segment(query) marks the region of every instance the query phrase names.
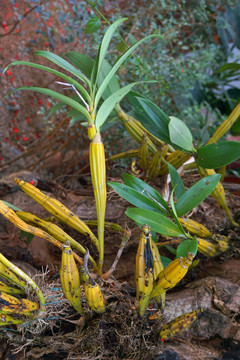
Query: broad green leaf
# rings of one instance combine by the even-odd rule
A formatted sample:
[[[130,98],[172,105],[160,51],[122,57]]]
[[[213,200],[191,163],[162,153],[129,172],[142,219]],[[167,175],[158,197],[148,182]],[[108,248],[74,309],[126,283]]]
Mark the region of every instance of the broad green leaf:
[[[39,55],[47,59],[65,70],[69,72],[75,76],[79,78],[83,81],[90,87],[91,85],[88,78],[78,69],[77,69],[71,64],[61,57],[55,54],[48,51],[38,51],[34,53],[36,54],[34,55]]]
[[[195,160],[198,165],[204,168],[214,169],[222,166],[227,165],[235,161],[240,158],[240,142],[232,141],[220,141],[222,142],[206,145],[197,149],[197,155]]]
[[[24,90],[32,91],[41,93],[49,96],[61,101],[66,104],[77,110],[83,114],[88,120],[91,120],[91,118],[87,110],[81,105],[76,101],[68,97],[50,89],[45,88],[33,87],[19,87],[8,93],[5,97],[17,91]]]
[[[103,93],[113,76],[117,71],[122,64],[136,48],[140,45],[145,41],[152,38],[157,37],[163,38],[161,36],[156,34],[152,34],[140,40],[135,44],[128,49],[124,54],[120,56],[113,66],[108,74],[105,78],[101,85],[100,85],[98,90],[96,94],[95,101],[95,105],[97,108],[98,103],[101,98]]]
[[[95,122],[96,128],[99,129],[101,127],[112,111],[117,103],[119,103],[122,99],[135,85],[139,84],[139,82],[135,82],[130,84],[129,84],[121,88],[114,93],[108,98],[104,101],[97,112],[97,114]]]
[[[93,33],[99,30],[101,26],[101,22],[99,17],[96,16],[96,17],[91,18],[86,25],[85,32],[87,34]]]
[[[162,256],[161,255],[161,260],[164,267],[165,269],[172,261],[172,260],[166,257]]]
[[[155,200],[158,205],[160,213],[161,212],[170,212],[170,209],[167,203],[161,195],[152,187],[146,183],[142,180],[130,174],[124,173],[123,176],[123,180],[125,184],[133,188],[139,192],[147,196],[154,201]]]
[[[81,53],[73,51],[69,51],[71,52],[67,52],[65,55],[70,62],[77,68],[82,71],[85,76],[87,76],[88,79],[90,79],[92,71],[94,61],[92,59],[85,55]]]
[[[174,191],[177,198],[178,200],[185,192],[185,190],[183,182],[181,178],[181,177],[177,171],[174,166],[173,166],[169,163],[168,162],[168,167],[171,180],[172,187],[175,187],[175,189]]]
[[[177,258],[181,257],[185,257],[190,252],[194,254],[195,255],[197,254],[198,246],[198,242],[195,236],[193,239],[182,240],[180,244],[177,248],[177,252],[176,256]]]
[[[132,108],[135,110],[133,111],[138,110],[142,111],[141,110],[141,107],[139,103],[138,98],[142,98],[147,100],[147,98],[141,94],[133,90],[127,95],[127,98],[129,102],[132,106]]]
[[[33,67],[37,69],[43,70],[58,76],[66,81],[66,82],[71,84],[75,86],[77,90],[79,90],[85,99],[90,102],[90,97],[88,93],[83,86],[78,83],[77,81],[66,75],[62,73],[51,68],[34,63],[30,62],[22,61],[15,61],[8,65],[4,70],[4,73],[9,67],[17,65],[23,65]]]
[[[116,21],[110,26],[108,28],[106,32],[105,33],[100,45],[99,49],[97,65],[96,81],[98,81],[98,78],[101,67],[107,51],[108,47],[113,35],[116,30],[127,18],[121,18]],[[101,94],[98,100],[101,98],[102,94]]]
[[[218,174],[214,174],[206,177],[200,180],[195,184],[188,190],[187,190],[177,202],[175,205],[175,207],[178,217],[180,217],[184,215],[200,204],[203,200],[209,196],[215,188],[217,184],[221,177],[222,176]]]
[[[151,228],[151,230],[164,235],[171,236],[175,236],[182,237],[183,235],[179,230],[176,224],[171,221],[167,217],[152,211],[138,208],[128,208],[126,212],[125,212],[128,217],[135,221],[139,224],[143,225],[144,224],[148,224]]]
[[[165,142],[169,144],[171,143],[169,133],[168,125],[170,121],[169,117],[156,105],[151,101],[146,98],[140,97],[136,97],[136,101],[140,105],[133,108],[137,110],[136,116],[143,125],[149,131],[154,135]],[[131,102],[132,104],[132,99]]]
[[[189,129],[185,123],[181,120],[173,116],[169,116],[170,120],[168,127],[169,127],[169,134],[171,142],[179,147],[184,150],[190,152],[194,151],[193,144],[193,140],[192,135]]]
[[[109,182],[108,185],[109,185],[123,198],[133,205],[140,208],[155,211],[157,210],[159,213],[159,207],[156,202],[155,202],[145,195],[142,194],[138,191],[124,184],[115,182]]]
[[[14,205],[6,201],[1,200],[3,201],[2,202],[10,208],[16,211],[23,211],[21,209]]]

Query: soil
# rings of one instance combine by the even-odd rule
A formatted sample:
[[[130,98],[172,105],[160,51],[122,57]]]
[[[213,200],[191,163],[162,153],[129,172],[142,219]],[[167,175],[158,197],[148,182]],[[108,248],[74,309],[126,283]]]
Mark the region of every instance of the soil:
[[[135,359],[239,359],[238,355],[240,335],[239,322],[240,303],[239,299],[240,291],[239,230],[231,227],[224,213],[210,197],[192,213],[192,218],[204,224],[212,232],[228,236],[230,240],[230,250],[214,258],[208,258],[198,254],[199,265],[189,273],[180,284],[167,294],[165,311],[152,320],[152,315],[158,311],[154,302],[150,305],[146,315],[140,320],[136,311],[134,268],[140,230],[125,216],[124,212],[128,204],[109,189],[106,220],[131,229],[131,236],[112,276],[107,280],[99,282],[107,305],[105,314],[96,314],[89,310],[83,298],[84,316],[79,317],[65,300],[61,291],[59,272],[61,255],[59,250],[41,238],[35,236],[28,247],[16,228],[5,219],[1,219],[0,234],[0,248],[3,254],[26,272],[35,278],[49,302],[43,325],[33,321],[17,332],[10,328],[1,330],[1,359],[8,359]],[[11,203],[25,211],[30,211],[40,217],[46,217],[48,213],[16,187],[12,179],[17,176],[28,181],[35,178],[35,184],[47,193],[61,201],[81,218],[90,220],[96,218],[93,196],[90,183],[87,189],[87,196],[79,195],[81,188],[74,190],[65,189],[55,182],[28,171],[22,171],[3,178],[2,184],[9,184],[0,198]],[[202,308],[204,310],[190,327],[164,342],[159,337],[159,332],[162,326],[177,317]],[[110,268],[121,243],[121,235],[108,228],[105,233],[105,254],[104,273]],[[240,199],[228,192],[228,203],[237,221]],[[64,228],[69,234],[93,251],[87,240],[71,229]],[[183,177],[186,187],[197,180],[198,175],[194,173]],[[161,249],[161,255],[172,256],[169,252]],[[154,186],[160,191],[158,178]],[[47,274],[43,275],[41,269],[48,269]]]
[[[116,223],[131,230],[131,236],[128,241],[114,273],[108,280],[101,280],[100,283],[106,303],[106,312],[102,314],[92,313],[83,299],[84,316],[78,316],[62,294],[59,276],[61,252],[41,238],[34,237],[28,246],[26,238],[22,238],[18,229],[1,217],[0,228],[0,252],[34,278],[41,288],[47,300],[46,313],[44,318],[33,321],[21,328],[0,328],[0,360],[43,359],[88,359],[191,360],[240,360],[240,275],[240,230],[232,227],[223,211],[210,197],[193,211],[191,218],[205,225],[211,232],[228,236],[230,240],[230,248],[224,253],[211,259],[198,254],[199,264],[174,289],[167,294],[165,312],[154,317],[152,313],[157,313],[157,306],[153,301],[144,318],[140,319],[136,312],[135,287],[135,260],[140,232],[139,228],[124,215],[128,204],[108,188],[108,195],[106,220]],[[34,181],[39,188],[62,202],[84,220],[96,220],[93,193],[90,182],[88,160],[87,142],[83,135],[75,147],[75,140],[83,129],[77,126],[69,130],[66,124],[68,120],[55,117],[53,123],[47,123],[50,132],[46,135],[41,115],[37,114],[36,104],[41,104],[42,97],[37,98],[32,95],[23,95],[20,103],[14,104],[15,99],[4,101],[6,106],[1,109],[2,128],[1,138],[2,160],[0,187],[0,198],[22,209],[43,218],[49,216],[42,208],[18,189],[13,180],[18,177],[26,181]],[[1,38],[1,57],[2,67],[13,60],[19,49],[19,38],[23,48],[25,39],[29,37],[34,25],[34,17],[24,25],[25,37],[20,38],[15,32]],[[198,315],[197,320],[188,328],[166,341],[161,341],[159,334],[161,327],[180,315],[204,308]],[[122,239],[120,234],[108,228],[105,232],[105,251],[104,272],[108,271],[114,261]],[[228,184],[227,197],[229,207],[237,222],[240,217],[239,209],[240,199]],[[11,81],[14,87],[20,84],[23,76],[26,82],[35,80],[36,73],[19,70]],[[116,169],[113,163],[108,164],[108,180],[121,181],[122,172]],[[84,245],[88,246],[91,253],[96,255],[86,239],[75,231],[64,227],[69,234]],[[195,172],[183,176],[185,186],[188,187],[199,178]],[[5,77],[1,83],[1,93],[7,94],[9,81]],[[162,178],[156,180],[152,185],[160,191],[166,179]],[[40,86],[45,86],[53,79],[39,78]],[[105,1],[105,12],[111,11],[111,3]],[[41,47],[46,40],[39,36],[37,46]],[[5,2],[3,17],[10,13]],[[171,257],[170,253],[165,248],[160,254]],[[20,130],[21,138],[17,138],[19,132],[10,132],[16,128]],[[63,130],[65,134],[65,141],[60,135]],[[26,135],[30,138],[26,143],[23,139]],[[57,51],[65,51],[65,45]],[[30,118],[30,124],[22,120]],[[29,47],[37,47],[28,42]],[[23,12],[25,3],[21,4]],[[28,60],[32,60],[29,54]]]

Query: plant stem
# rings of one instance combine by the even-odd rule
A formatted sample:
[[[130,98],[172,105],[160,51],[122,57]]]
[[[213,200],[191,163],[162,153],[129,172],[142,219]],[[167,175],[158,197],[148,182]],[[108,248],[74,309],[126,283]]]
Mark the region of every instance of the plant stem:
[[[90,167],[92,182],[94,193],[96,207],[98,226],[99,254],[98,275],[101,276],[104,257],[104,227],[106,204],[106,172],[105,157],[104,146],[102,142],[100,133],[98,131],[93,138],[90,144],[89,155],[90,163]]]

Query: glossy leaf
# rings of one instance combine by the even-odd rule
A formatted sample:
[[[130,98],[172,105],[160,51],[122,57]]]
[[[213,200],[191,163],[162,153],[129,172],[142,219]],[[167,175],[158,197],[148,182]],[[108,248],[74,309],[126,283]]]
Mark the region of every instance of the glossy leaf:
[[[110,185],[120,196],[126,200],[131,204],[137,207],[144,209],[161,212],[164,213],[163,209],[159,209],[159,207],[157,203],[152,200],[144,194],[144,195],[140,192],[124,184],[115,182],[109,182],[108,185]]]
[[[169,134],[171,142],[176,145],[182,149],[186,151],[191,152],[194,150],[193,145],[193,140],[192,135],[189,129],[185,123],[181,120],[176,117],[172,116],[170,116],[170,121],[168,125],[169,129]]]
[[[172,260],[164,256],[161,256],[161,260],[164,267],[165,269],[172,261]]]
[[[214,169],[231,163],[235,161],[240,158],[240,142],[232,141],[222,141],[222,142],[206,145],[197,149],[197,156],[195,160],[198,165],[204,168]]]
[[[152,34],[152,35],[147,36],[139,41],[128,49],[124,54],[120,56],[113,66],[108,74],[105,78],[101,85],[100,85],[98,90],[96,94],[95,101],[96,107],[103,93],[111,79],[115,74],[124,61],[131,55],[133,51],[145,41],[155,37],[160,37],[161,39],[161,36],[156,34]]]
[[[35,52],[35,55],[39,55],[45,58],[62,68],[75,76],[79,78],[83,81],[90,87],[91,84],[90,83],[88,78],[78,69],[77,69],[63,58],[55,54],[48,51],[39,51]]]
[[[171,180],[172,187],[176,187],[175,188],[174,192],[178,200],[185,192],[185,190],[183,182],[181,178],[181,177],[178,172],[175,168],[175,167],[168,163],[168,167]]]
[[[66,104],[77,110],[83,114],[87,119],[91,120],[90,116],[87,110],[81,105],[76,101],[68,97],[57,92],[47,88],[32,87],[28,86],[30,87],[20,87],[8,93],[5,97],[17,91],[24,90],[28,90],[38,92],[49,96],[61,101]]]
[[[96,128],[99,129],[103,124],[110,114],[114,108],[116,104],[120,102],[123,98],[135,85],[139,84],[139,82],[135,82],[130,84],[129,84],[121,88],[115,92],[103,102],[103,103],[100,107],[97,113],[96,120],[95,119]]]
[[[156,105],[151,101],[146,98],[140,97],[136,97],[136,101],[137,101],[139,105],[136,109],[137,111],[136,116],[143,125],[149,131],[154,135],[168,144],[172,143],[169,136],[169,132],[168,125],[170,121],[169,117]]]
[[[151,227],[151,230],[164,235],[171,236],[175,236],[182,237],[183,235],[179,230],[176,224],[171,221],[167,217],[155,212],[148,210],[136,208],[128,208],[126,212],[125,212],[128,217],[135,221],[139,224],[142,225],[146,223],[147,224]]]
[[[186,240],[182,240],[180,244],[177,248],[177,252],[176,256],[177,258],[181,257],[185,257],[189,252],[193,253],[195,255],[197,254],[198,246],[198,242],[195,236],[192,240],[188,239]]]
[[[215,188],[217,184],[221,177],[222,176],[218,174],[214,174],[206,177],[200,180],[195,184],[181,196],[181,198],[176,202],[175,207],[178,216],[180,217],[184,215],[200,204],[203,200],[209,196]]]
[[[159,211],[169,212],[171,210],[170,209],[167,203],[161,195],[152,187],[146,183],[142,180],[130,174],[124,173],[123,176],[123,180],[125,184],[133,188],[152,199],[154,199],[158,205],[159,209]]]
[[[96,16],[96,17],[91,18],[86,25],[85,32],[87,34],[93,33],[98,31],[99,30],[101,26],[101,22],[99,17]]]

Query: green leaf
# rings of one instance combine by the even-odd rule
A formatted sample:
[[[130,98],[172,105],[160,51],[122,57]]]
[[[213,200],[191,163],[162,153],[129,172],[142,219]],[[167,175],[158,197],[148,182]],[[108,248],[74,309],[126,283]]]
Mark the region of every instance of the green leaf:
[[[17,65],[23,65],[46,71],[53,74],[58,76],[63,79],[68,83],[72,84],[82,93],[86,100],[90,102],[90,97],[88,93],[83,86],[78,83],[77,81],[66,75],[62,73],[51,68],[34,63],[30,62],[22,61],[15,61],[8,65],[4,70],[5,72],[9,67]]]
[[[108,28],[102,40],[101,44],[99,48],[97,64],[96,75],[96,81],[98,81],[98,78],[102,64],[106,54],[108,47],[113,35],[116,30],[127,18],[121,18],[116,21],[110,26]],[[101,94],[98,100],[101,98],[102,94]]]
[[[71,109],[67,114],[67,116],[71,118],[71,120],[69,124],[69,126],[73,126],[76,121],[77,121],[81,122],[86,120],[84,116],[80,112],[75,109],[71,108]]]
[[[24,231],[25,230],[21,230],[20,234],[20,238],[22,239],[26,237],[27,248],[27,250],[29,246],[35,235],[32,234]]]
[[[183,240],[177,248],[177,252],[176,256],[177,258],[181,257],[185,257],[190,252],[194,254],[195,255],[197,254],[198,246],[198,242],[195,236],[192,240],[188,239],[187,240]]]
[[[164,267],[165,269],[172,261],[172,260],[166,257],[162,256],[161,255],[161,260]]]
[[[181,177],[177,171],[174,166],[173,166],[169,163],[168,162],[168,167],[171,180],[172,187],[175,188],[174,192],[178,200],[185,192],[185,190],[183,182],[181,178]]]
[[[35,55],[39,55],[45,58],[67,71],[75,76],[79,78],[83,81],[90,87],[91,87],[91,83],[90,83],[88,78],[78,69],[77,69],[71,64],[61,57],[55,54],[48,51],[39,51],[35,52]]]
[[[99,17],[96,16],[96,17],[91,18],[86,25],[85,32],[87,34],[93,33],[98,31],[99,30],[101,26],[101,22]]]
[[[179,147],[183,150],[190,152],[194,151],[193,144],[193,140],[192,135],[189,129],[185,123],[181,120],[173,116],[170,116],[170,122],[168,126],[169,128],[169,133],[171,142]]]
[[[227,63],[218,68],[213,74],[214,75],[218,73],[220,73],[224,71],[229,70],[233,71],[240,70],[240,64],[235,62],[233,63]]]
[[[141,82],[135,82],[125,86],[118,90],[105,100],[98,110],[95,122],[96,128],[98,129],[101,127],[112,111],[117,103],[119,103],[126,94],[136,85],[140,83]]]
[[[118,49],[118,51],[123,53],[123,52],[127,50],[128,47],[127,46],[125,42],[121,41],[117,44],[116,49],[117,51]]]
[[[135,44],[132,46],[122,55],[120,57],[115,63],[108,74],[107,75],[104,80],[99,87],[99,88],[96,94],[95,101],[95,106],[97,107],[99,101],[102,96],[103,93],[113,76],[117,71],[122,64],[136,48],[140,45],[145,41],[152,38],[157,37],[161,37],[161,36],[156,34],[152,34],[140,40]]]
[[[175,236],[182,237],[183,235],[179,230],[176,224],[175,224],[165,216],[162,215],[152,211],[143,209],[135,208],[128,208],[126,212],[125,212],[128,217],[135,221],[140,225],[147,224],[151,227],[151,230],[164,235],[171,236]]]
[[[135,97],[137,103],[136,105],[135,100],[133,104],[133,98],[130,100],[134,107],[136,117],[142,124],[145,128],[158,138],[167,143],[171,145],[171,141],[169,135],[169,131],[168,126],[170,119],[160,108],[151,101],[146,98],[140,97]]]
[[[164,248],[165,246],[167,250],[172,254],[176,256],[176,249],[173,247],[169,245],[164,245]]]
[[[16,89],[15,89],[7,94],[5,97],[17,91],[24,90],[28,90],[38,92],[49,96],[57,99],[77,110],[83,114],[88,120],[91,120],[91,118],[87,110],[81,105],[76,101],[68,97],[50,89],[45,88],[33,87],[20,87]]]
[[[92,71],[94,61],[92,59],[85,55],[81,53],[73,51],[69,51],[71,52],[67,52],[65,55],[70,62],[77,68],[82,71],[84,75],[86,75],[88,79],[90,79]]]
[[[105,100],[114,93],[120,89],[120,85],[116,75],[113,75],[104,92],[101,97]],[[101,67],[99,74],[98,81],[98,85],[99,87],[104,80],[111,69],[112,68],[108,61],[104,60]]]
[[[240,157],[240,142],[232,141],[220,141],[222,142],[206,145],[197,149],[197,156],[195,160],[198,165],[204,168],[214,169],[222,166],[227,165],[239,159]]]
[[[170,202],[172,209],[172,216],[176,223],[179,229],[184,236],[188,237],[188,236],[185,231],[183,227],[178,218],[174,203],[173,196],[175,189],[175,187],[174,187],[171,193],[170,198]]]
[[[142,180],[130,174],[124,173],[123,176],[123,180],[125,184],[131,187],[152,199],[154,199],[158,205],[159,211],[163,213],[170,212],[170,209],[167,203],[161,195],[152,187],[146,183]]]
[[[209,196],[215,188],[217,184],[221,177],[221,175],[219,174],[215,174],[206,177],[200,180],[182,195],[175,205],[175,207],[178,217],[180,217],[184,215],[200,204],[203,200]]]
[[[76,52],[72,51],[65,54],[72,64],[78,68],[89,78],[91,77],[91,74],[93,66],[94,61],[87,56],[83,54]],[[120,89],[120,85],[116,75],[114,75],[105,90],[102,96],[104,100],[105,99],[106,99],[115,92]],[[101,67],[98,79],[98,86],[102,83],[106,76],[112,68],[108,61],[104,59],[104,60]]]
[[[49,117],[55,113],[60,109],[66,106],[66,104],[62,102],[59,102],[57,103],[53,106],[52,107],[47,116],[47,118]]]
[[[6,201],[1,200],[3,201],[2,202],[10,208],[14,210],[15,211],[23,211],[21,209],[14,205]]]
[[[142,194],[136,190],[124,184],[115,182],[109,182],[108,185],[109,185],[123,198],[133,205],[140,208],[155,211],[159,211],[159,207],[156,202],[155,202],[148,197]]]

